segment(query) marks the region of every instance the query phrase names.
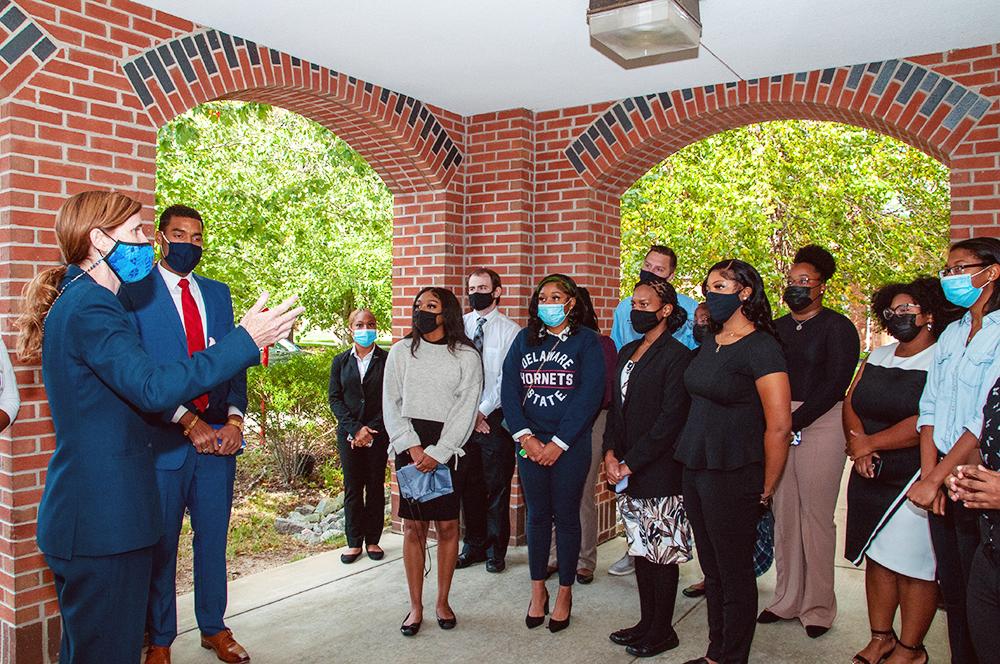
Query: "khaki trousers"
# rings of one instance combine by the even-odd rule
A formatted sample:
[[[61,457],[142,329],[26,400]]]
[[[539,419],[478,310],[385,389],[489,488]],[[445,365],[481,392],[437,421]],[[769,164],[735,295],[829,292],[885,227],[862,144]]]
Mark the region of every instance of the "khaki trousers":
[[[580,507],[581,533],[581,546],[578,566],[579,571],[585,569],[592,572],[596,569],[597,553],[598,517],[596,499],[597,483],[603,458],[602,450],[607,414],[607,410],[601,410],[594,423],[592,437],[592,455],[591,462]],[[556,540],[553,536],[548,565],[549,569],[557,566]]]
[[[836,543],[834,516],[846,459],[845,444],[841,415],[843,403],[839,403],[802,431],[801,444],[790,448],[788,460],[774,496],[773,507],[775,519],[775,564],[777,575],[775,598],[768,610],[785,619],[798,618],[804,626],[831,627],[837,611],[834,587],[834,566]],[[793,412],[802,403],[792,401]]]

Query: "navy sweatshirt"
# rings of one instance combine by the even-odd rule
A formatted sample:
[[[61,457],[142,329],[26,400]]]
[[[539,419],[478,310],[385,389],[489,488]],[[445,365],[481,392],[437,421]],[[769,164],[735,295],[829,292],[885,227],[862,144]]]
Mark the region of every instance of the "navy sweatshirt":
[[[574,334],[562,337],[548,334],[536,345],[527,345],[528,329],[523,329],[514,340],[504,361],[501,388],[501,403],[507,427],[516,439],[530,432],[545,442],[551,441],[566,449],[585,438],[588,446],[592,424],[601,406],[605,390],[605,374],[604,357],[598,334],[583,327]]]

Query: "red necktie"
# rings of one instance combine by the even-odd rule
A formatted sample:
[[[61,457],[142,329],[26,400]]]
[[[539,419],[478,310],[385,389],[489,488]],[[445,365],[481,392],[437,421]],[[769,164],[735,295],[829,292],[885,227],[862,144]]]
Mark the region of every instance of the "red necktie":
[[[185,277],[179,280],[181,295],[183,318],[189,356],[206,348],[202,320],[196,301],[190,291],[190,283]],[[194,404],[199,411],[204,412],[208,406],[208,394],[204,394],[194,399]]]

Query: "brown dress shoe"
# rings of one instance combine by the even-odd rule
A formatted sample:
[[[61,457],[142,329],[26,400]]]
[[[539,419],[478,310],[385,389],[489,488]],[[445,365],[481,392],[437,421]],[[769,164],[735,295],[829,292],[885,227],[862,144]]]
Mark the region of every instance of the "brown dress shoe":
[[[229,664],[242,664],[250,661],[250,657],[244,648],[233,638],[231,630],[227,629],[212,636],[201,635],[201,645],[203,648],[213,650],[220,660]]]
[[[171,664],[170,652],[170,648],[161,646],[150,645],[148,648],[146,653],[145,664]]]

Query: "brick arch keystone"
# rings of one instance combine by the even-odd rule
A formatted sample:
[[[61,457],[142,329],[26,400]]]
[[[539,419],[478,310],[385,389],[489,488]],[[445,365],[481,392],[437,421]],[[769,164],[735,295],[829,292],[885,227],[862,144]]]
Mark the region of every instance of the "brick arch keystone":
[[[121,62],[124,72],[154,126],[159,126],[198,104],[219,98],[250,100],[278,105],[320,122],[352,146],[371,164],[394,194],[445,190],[465,158],[459,145],[429,107],[414,98],[301,59],[242,38],[208,28],[168,40]]]
[[[757,122],[782,119],[810,119],[854,124],[899,138],[949,165],[954,150],[991,107],[992,101],[954,80],[907,60],[893,60],[691,88],[628,98],[613,104],[571,141],[564,153],[576,172],[592,189],[618,196],[657,163],[680,148],[722,130]]]

